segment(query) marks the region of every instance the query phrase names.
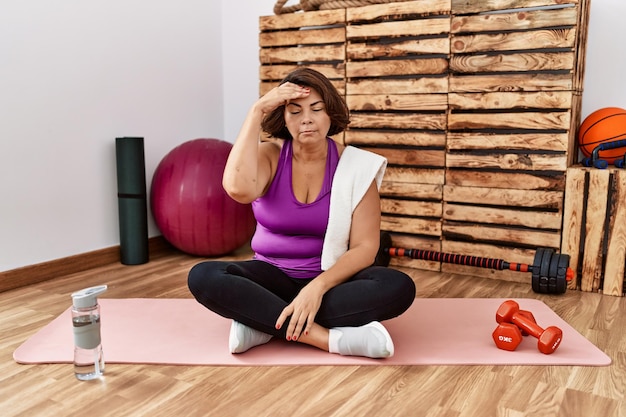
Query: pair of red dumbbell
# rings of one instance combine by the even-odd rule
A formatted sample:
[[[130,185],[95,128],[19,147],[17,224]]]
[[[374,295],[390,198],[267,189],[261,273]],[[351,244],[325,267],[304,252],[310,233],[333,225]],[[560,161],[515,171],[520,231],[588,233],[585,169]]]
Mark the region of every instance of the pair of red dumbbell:
[[[493,339],[497,347],[504,350],[513,351],[517,348],[522,341],[524,335],[530,335],[538,339],[538,347],[539,351],[545,354],[551,354],[557,349],[562,340],[562,330],[555,326],[551,326],[544,329],[537,324],[531,312],[520,309],[519,304],[512,300],[508,300],[501,304],[496,313],[496,320],[498,325],[492,334]]]

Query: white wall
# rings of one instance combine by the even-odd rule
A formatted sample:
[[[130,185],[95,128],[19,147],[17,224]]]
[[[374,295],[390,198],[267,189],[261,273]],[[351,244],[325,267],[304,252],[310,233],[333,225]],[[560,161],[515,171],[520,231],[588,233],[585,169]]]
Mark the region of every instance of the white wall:
[[[0,271],[7,270],[119,244],[116,189],[114,139],[118,136],[144,136],[146,141],[146,173],[149,184],[155,168],[168,151],[182,142],[199,137],[214,137],[233,142],[249,106],[258,96],[258,16],[272,14],[274,0],[175,1],[171,0],[67,0],[52,2],[48,0],[3,0],[0,6]],[[583,97],[583,117],[598,108],[608,106],[626,107],[625,55],[626,27],[620,20],[626,13],[626,3],[622,0],[593,0],[589,32],[585,89]],[[159,234],[151,219],[150,236]]]

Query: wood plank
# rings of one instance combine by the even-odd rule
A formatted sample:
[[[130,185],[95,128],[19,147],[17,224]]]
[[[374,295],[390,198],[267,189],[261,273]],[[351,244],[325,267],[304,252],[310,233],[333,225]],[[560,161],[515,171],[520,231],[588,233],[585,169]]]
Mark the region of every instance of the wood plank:
[[[400,217],[383,215],[381,219],[381,230],[419,235],[434,236],[441,236],[441,221],[438,219],[433,219],[409,217]]]
[[[505,54],[452,55],[449,62],[450,71],[461,73],[502,72],[554,71],[561,70],[573,70],[575,56],[573,52],[529,52],[525,53]]]
[[[599,291],[604,258],[602,249],[602,243],[606,217],[607,203],[607,193],[596,192],[600,190],[608,190],[610,174],[609,170],[589,170],[589,192],[587,195],[587,203],[585,229],[584,256],[581,273],[581,290],[595,292]]]
[[[513,112],[499,113],[480,113],[476,112],[466,113],[450,113],[448,117],[448,129],[452,130],[475,129],[505,129],[509,130],[514,129],[551,130],[568,130],[570,122],[570,111],[540,112],[529,111],[517,113]]]
[[[346,51],[348,59],[353,60],[372,59],[393,57],[395,58],[423,54],[449,54],[450,50],[449,38],[444,38],[402,39],[382,43],[378,40],[374,41],[358,42],[347,42]]]
[[[450,19],[446,18],[435,18],[433,19],[424,19],[404,21],[392,21],[359,25],[360,24],[349,24],[346,29],[346,36],[348,40],[369,39],[376,38],[409,36],[414,37],[439,35],[450,33]]]
[[[530,190],[510,189],[482,187],[466,187],[450,185],[445,185],[443,191],[444,201],[449,202],[471,204],[480,204],[498,206],[516,206],[522,208],[540,208],[561,211],[563,204],[563,192],[559,191]]]
[[[584,227],[583,223],[585,215],[584,210],[585,180],[586,170],[575,167],[571,167],[567,169],[564,205],[564,210],[562,232],[561,251],[570,255],[570,265],[574,271],[575,275],[573,280],[568,283],[568,289],[576,289],[580,287],[580,272],[578,268],[579,263],[582,232]]]
[[[397,2],[382,4],[369,5],[360,7],[351,7],[347,8],[347,22],[358,22],[373,21],[388,18],[394,18],[398,19],[407,16],[438,14],[449,14],[451,7],[451,0],[430,0],[426,2],[415,1]]]
[[[536,250],[503,246],[473,242],[465,242],[450,240],[443,240],[441,244],[443,252],[474,256],[504,260],[510,263],[523,263],[533,265]]]
[[[346,144],[377,145],[396,146],[427,147],[438,147],[443,148],[446,144],[446,135],[442,132],[407,131],[391,130],[373,130],[354,129],[346,131]]]
[[[542,211],[522,211],[514,209],[495,207],[473,206],[444,202],[443,213],[443,220],[466,222],[473,222],[479,224],[486,224],[531,227],[529,228],[559,230],[561,225],[562,218],[561,213]]]
[[[446,155],[446,168],[495,169],[517,170],[534,171],[565,171],[567,167],[566,155],[517,154],[501,154],[485,155],[458,153],[450,153]]]
[[[613,186],[611,190],[611,197],[612,205],[609,213],[610,219],[608,230],[609,230],[607,245],[606,263],[602,291],[604,295],[623,296],[624,288],[626,249],[626,213],[626,173],[622,170],[612,171],[613,182]]]
[[[261,81],[272,80],[283,80],[289,73],[302,66],[297,64],[285,64],[261,65],[259,69],[259,76]],[[338,63],[320,64],[316,63],[308,64],[307,67],[318,71],[325,75],[328,78],[332,80],[341,79],[345,79],[345,63],[342,62]]]
[[[349,95],[345,98],[350,111],[386,111],[390,110],[407,111],[413,110],[418,111],[427,111],[436,110],[445,111],[448,107],[448,98],[446,94],[417,94],[413,95],[403,94],[389,94],[385,95],[365,94],[360,95]]]
[[[441,58],[418,58],[414,59],[394,60],[358,61],[350,61],[346,63],[346,74],[349,78],[389,76],[396,75],[414,75],[437,74],[443,74],[447,72],[448,68],[448,60]]]
[[[452,169],[445,172],[445,181],[446,185],[452,185],[472,187],[487,187],[496,189],[501,188],[507,189],[514,185],[516,189],[525,190],[545,190],[562,191],[565,186],[565,175],[547,175],[540,173],[531,173],[499,172],[495,176],[493,172],[485,171],[478,171],[458,170]]]
[[[259,19],[259,27],[260,31],[264,31],[286,29],[291,29],[315,26],[323,26],[340,24],[344,24],[346,20],[346,13],[345,9],[334,9],[336,10],[313,11],[305,13],[291,13],[276,15],[261,16]]]
[[[448,93],[448,78],[441,76],[427,76],[419,77],[413,78],[391,79],[361,79],[351,80],[347,87],[347,95],[364,94],[411,94],[434,93]]]
[[[445,240],[462,240],[474,242],[493,242],[514,243],[531,247],[545,247],[558,249],[560,242],[560,233],[533,229],[523,229],[508,227],[486,227],[485,225],[467,224],[460,224],[445,222],[442,227],[442,232]]]
[[[447,125],[447,117],[445,113],[438,114],[422,113],[366,113],[352,112],[351,119],[350,128],[393,129],[414,129],[437,130],[444,131]]]
[[[396,214],[420,217],[433,217],[442,218],[442,202],[423,201],[403,200],[385,198],[381,198],[381,209],[384,214]]]
[[[533,8],[547,6],[559,6],[572,5],[576,4],[580,0],[483,0],[479,1],[457,0],[452,0],[451,5],[452,14],[467,14],[514,9]]]
[[[412,166],[443,167],[445,166],[445,149],[438,150],[422,149],[410,152],[405,149],[385,148],[375,148],[361,147],[361,148],[378,154],[386,158],[389,164],[395,165]]]
[[[493,134],[478,132],[471,132],[467,133],[461,132],[449,132],[447,135],[447,146],[448,150],[517,150],[563,152],[567,152],[568,146],[569,135],[566,133],[557,134],[553,133],[526,133],[504,134]]]
[[[301,29],[287,31],[271,32],[263,32],[259,34],[259,46],[263,48],[266,47],[289,46],[295,46],[305,44],[309,45],[314,44],[318,44],[345,43],[346,37],[346,32],[345,27],[332,27],[330,28],[301,30]]]
[[[490,14],[486,14],[463,16],[453,16],[451,22],[451,33],[467,32],[496,31],[508,31],[514,29],[520,30],[529,29],[535,29],[549,27],[557,27],[576,26],[578,23],[578,10],[572,6],[568,8],[558,9],[524,10],[506,13],[505,12]]]
[[[444,184],[445,173],[443,169],[418,168],[416,167],[395,167],[391,166],[386,169],[384,177],[384,181],[425,184],[442,185]]]
[[[291,62],[313,62],[336,61],[341,61],[345,60],[345,48],[343,44],[332,44],[330,45],[306,46],[294,47],[262,48],[259,53],[259,59],[262,64],[288,63]]]
[[[570,91],[544,91],[540,92],[493,92],[471,93],[449,93],[449,105],[451,109],[570,109],[572,104],[572,97],[573,93]]]
[[[382,197],[399,197],[426,200],[437,200],[441,201],[443,196],[443,186],[436,184],[426,184],[401,182],[389,181],[383,180],[380,189],[380,193]]]
[[[528,73],[497,74],[463,75],[451,74],[449,79],[450,87],[450,92],[501,92],[524,91],[550,91],[571,90],[573,87],[573,81],[572,74]]]
[[[570,49],[574,47],[576,40],[576,29],[563,29],[547,29],[519,32],[460,35],[453,36],[450,40],[451,48],[451,53],[467,53],[501,51],[512,51],[567,48]],[[515,26],[508,29],[514,30]]]

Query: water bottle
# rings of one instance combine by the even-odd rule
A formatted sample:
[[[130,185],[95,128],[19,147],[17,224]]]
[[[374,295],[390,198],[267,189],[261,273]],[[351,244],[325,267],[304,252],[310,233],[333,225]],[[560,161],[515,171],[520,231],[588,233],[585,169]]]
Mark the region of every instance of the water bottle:
[[[101,328],[100,307],[97,300],[97,296],[107,290],[107,285],[98,286],[87,288],[72,294],[73,305],[71,311],[73,327],[74,341],[74,370],[76,378],[80,380],[90,380],[98,378],[102,376],[104,372],[104,361],[101,342]]]

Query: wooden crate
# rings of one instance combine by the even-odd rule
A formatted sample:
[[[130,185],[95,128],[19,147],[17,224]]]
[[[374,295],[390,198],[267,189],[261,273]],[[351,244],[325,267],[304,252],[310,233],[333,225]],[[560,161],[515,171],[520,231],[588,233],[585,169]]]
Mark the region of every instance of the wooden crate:
[[[381,229],[392,232],[394,245],[401,247],[417,247],[440,251],[443,185],[445,176],[445,148],[448,100],[448,68],[450,17],[450,0],[435,0],[427,2],[403,2],[352,8],[347,8],[346,47],[346,101],[351,112],[351,123],[345,137],[346,143],[370,150],[386,157],[389,165],[381,190],[382,220]],[[392,258],[392,265],[439,270],[439,263],[398,258]]]
[[[576,279],[570,283],[570,288],[590,292],[601,292],[606,295],[623,296],[624,292],[626,253],[626,183],[626,170],[611,168],[604,170],[579,167],[572,167],[567,170],[567,182],[565,198],[562,250],[571,256],[570,266],[576,271]]]
[[[442,235],[442,250],[448,252],[502,258],[508,261],[532,264],[537,247],[560,249],[565,175],[574,141],[573,120],[579,119],[580,105],[575,88],[580,77],[577,70],[577,61],[581,40],[578,36],[580,3],[575,1],[496,1],[472,2],[452,0],[449,107]],[[509,271],[490,271],[443,265],[442,270],[517,280],[528,281],[531,277]]]
[[[261,94],[297,65],[307,65],[327,72],[344,93],[353,117],[342,141],[384,155],[390,163],[381,188],[382,229],[391,232],[394,246],[425,249],[503,259],[510,262],[532,263],[538,246],[561,250],[565,170],[577,160],[576,129],[579,125],[589,0],[417,0],[332,10],[261,17]],[[392,265],[449,271],[519,281],[529,281],[528,274],[393,258]],[[320,31],[318,36],[309,37],[301,32]]]

